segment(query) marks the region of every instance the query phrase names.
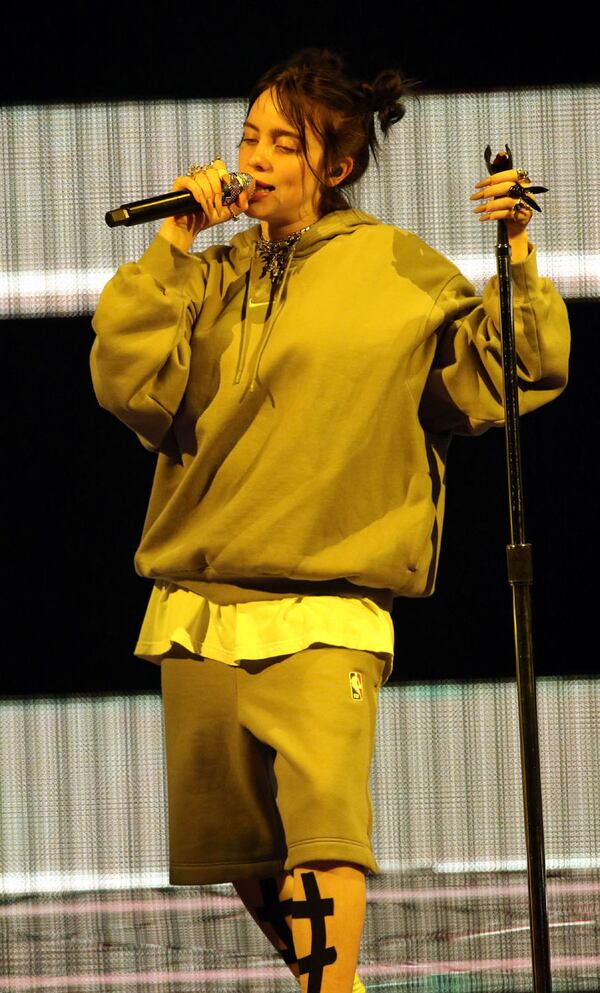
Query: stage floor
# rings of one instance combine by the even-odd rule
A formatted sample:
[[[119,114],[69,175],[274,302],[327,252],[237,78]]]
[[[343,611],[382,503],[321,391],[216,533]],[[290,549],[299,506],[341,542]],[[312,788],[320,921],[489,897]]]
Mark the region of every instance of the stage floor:
[[[228,885],[211,887],[176,887],[114,891],[42,894],[4,898],[1,913],[2,927],[0,985],[1,992],[46,990],[55,993],[238,993],[242,992],[293,993],[297,985]],[[387,872],[369,879],[367,912],[359,973],[369,993],[529,993],[532,989],[526,876],[522,873],[436,873],[425,870],[406,874]],[[550,873],[547,889],[554,993],[598,993],[600,986],[600,872],[586,871]]]

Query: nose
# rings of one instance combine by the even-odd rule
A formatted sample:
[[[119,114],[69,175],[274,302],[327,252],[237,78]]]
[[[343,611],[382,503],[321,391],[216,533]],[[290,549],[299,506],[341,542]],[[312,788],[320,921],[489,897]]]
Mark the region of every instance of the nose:
[[[251,167],[263,172],[270,171],[271,165],[266,146],[263,142],[257,140],[256,143],[248,147],[248,153],[247,164]]]

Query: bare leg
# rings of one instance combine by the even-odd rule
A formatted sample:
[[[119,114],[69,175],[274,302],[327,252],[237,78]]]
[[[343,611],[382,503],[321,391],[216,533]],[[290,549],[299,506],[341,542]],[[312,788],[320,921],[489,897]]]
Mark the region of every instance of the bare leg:
[[[263,880],[252,879],[234,882],[234,886],[244,905],[273,946],[280,954],[296,978],[299,974],[293,942],[292,929],[291,903],[293,898],[294,880],[292,873],[285,873],[274,878]]]
[[[355,974],[365,913],[366,897],[365,873],[363,867],[339,862],[316,862],[295,868],[294,873],[286,873],[273,879],[235,881],[234,886],[242,901],[267,938],[280,954],[300,984],[302,993],[364,993],[364,988]]]
[[[358,960],[366,906],[366,885],[364,869],[358,865],[336,862],[317,862],[294,868],[293,927],[293,939],[299,967],[301,993],[352,993],[355,982],[355,972]]]

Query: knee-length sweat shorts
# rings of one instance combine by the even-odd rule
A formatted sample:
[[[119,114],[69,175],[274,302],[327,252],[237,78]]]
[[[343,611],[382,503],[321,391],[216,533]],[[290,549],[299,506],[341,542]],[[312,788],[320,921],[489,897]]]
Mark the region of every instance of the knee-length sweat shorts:
[[[333,860],[358,864],[375,873],[379,871],[371,846],[372,811],[369,789],[369,775],[375,739],[377,701],[385,664],[383,656],[367,651],[315,644],[301,652],[273,659],[243,661],[236,666],[190,654],[176,646],[161,662],[161,675],[167,773],[171,884],[194,885],[273,876],[313,861]]]

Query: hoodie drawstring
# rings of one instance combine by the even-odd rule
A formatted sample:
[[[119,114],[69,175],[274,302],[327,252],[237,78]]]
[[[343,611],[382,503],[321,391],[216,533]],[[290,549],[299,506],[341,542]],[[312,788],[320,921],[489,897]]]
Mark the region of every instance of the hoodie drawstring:
[[[246,274],[244,296],[242,304],[241,317],[241,336],[236,370],[232,385],[236,385],[240,383],[243,368],[245,364],[249,340],[249,335],[247,317],[247,313],[252,266],[254,263],[254,255],[253,255],[250,266]]]
[[[260,341],[257,350],[252,373],[241,398],[239,402],[244,400],[248,392],[254,393],[260,382],[259,368],[261,360],[269,340],[278,313],[285,284],[287,280],[295,249],[295,244],[290,253],[283,275],[276,285],[272,283]],[[249,294],[252,269],[256,259],[256,246],[251,264],[247,274],[246,287],[242,312],[242,329],[238,361],[234,382],[235,386],[240,383],[245,363],[250,337],[248,310]],[[269,393],[273,407],[275,401]]]

